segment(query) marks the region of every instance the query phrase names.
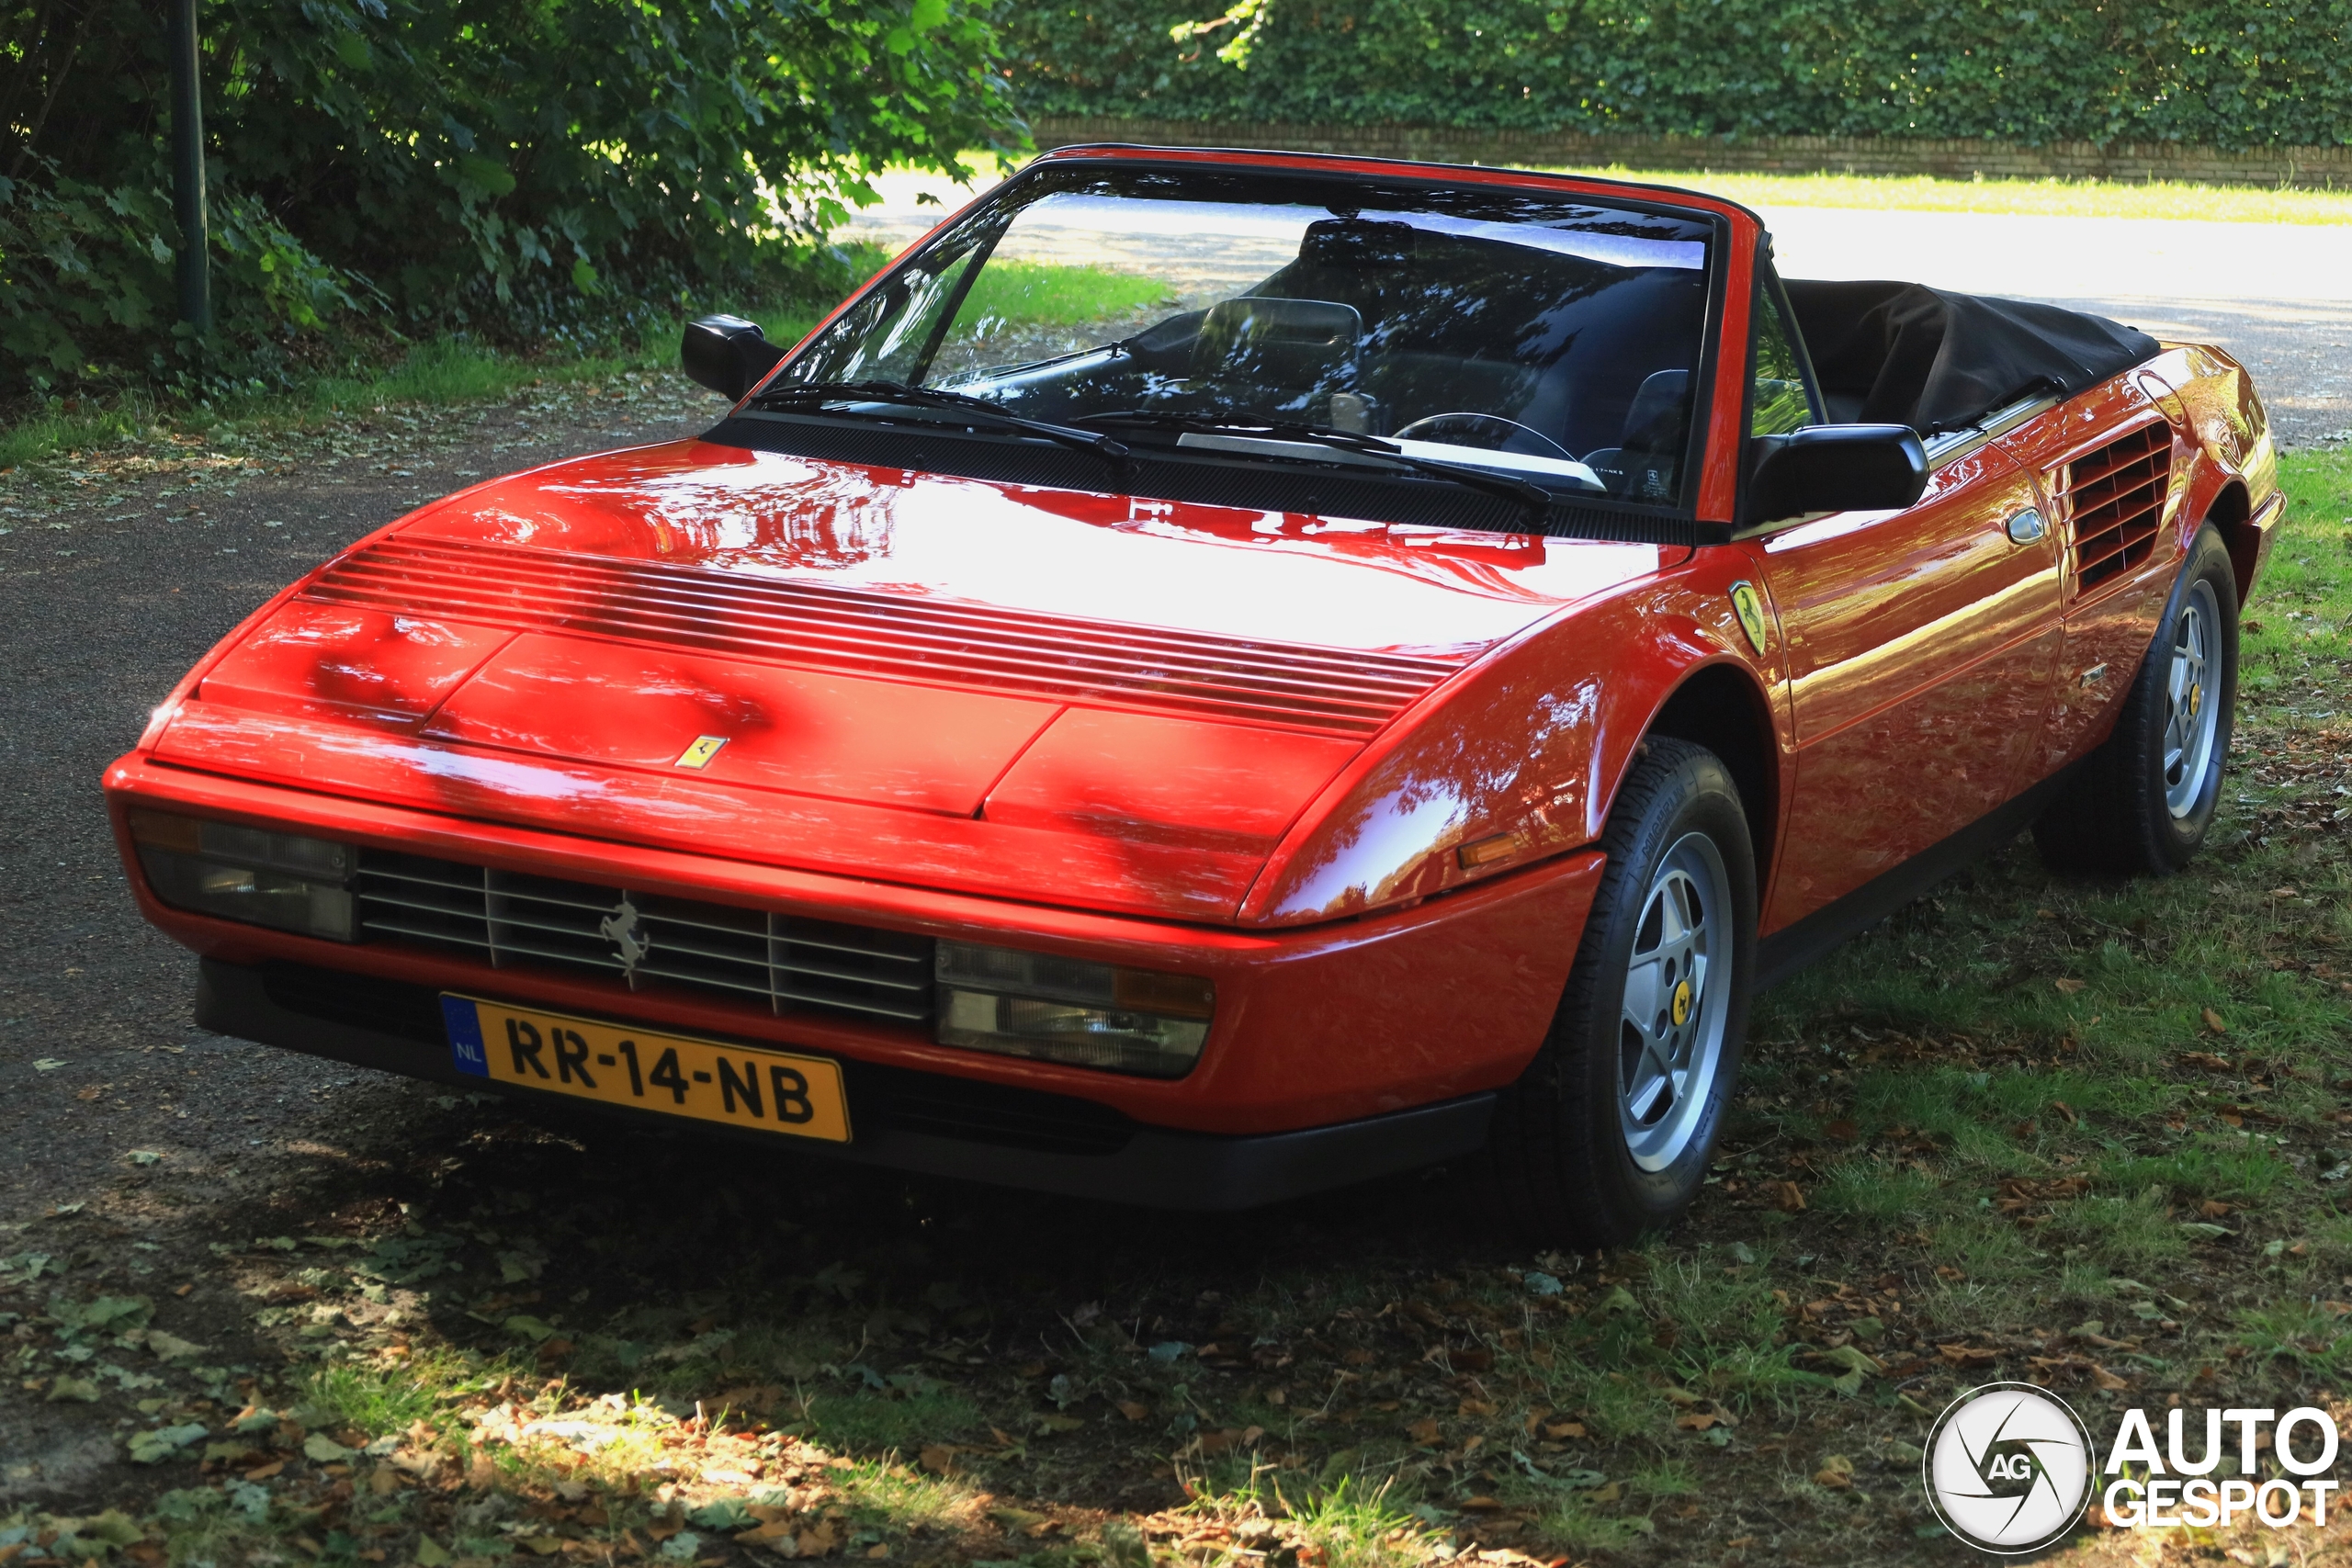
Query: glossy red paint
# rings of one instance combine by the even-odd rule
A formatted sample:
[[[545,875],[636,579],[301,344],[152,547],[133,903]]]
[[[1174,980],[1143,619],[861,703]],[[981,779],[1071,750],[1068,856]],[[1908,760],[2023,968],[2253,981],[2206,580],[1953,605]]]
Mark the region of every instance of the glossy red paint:
[[[1845,513],[1788,529],[1753,547],[1790,649],[1797,773],[1783,861],[1765,920],[1769,930],[1800,919],[1897,865],[1997,806],[2025,783],[2019,777],[2047,701],[2057,649],[2058,571],[2054,540],[2012,541],[2004,525],[2038,503],[2030,477],[2007,456],[1987,446],[1943,466],[1919,504],[1898,514]]]
[[[489,992],[598,1016],[630,1018],[1090,1098],[1154,1125],[1235,1134],[1332,1123],[1497,1087],[1516,1076],[1540,1039],[1565,979],[1570,947],[1525,943],[1527,931],[1575,931],[1588,908],[1602,863],[1596,854],[1558,856],[1445,901],[1298,931],[1258,931],[1132,919],[771,867],[695,852],[614,843],[169,767],[132,755],[109,767],[105,782],[125,863],[137,867],[124,816],[133,803],[556,877],[623,883],[640,891],[734,903],[943,937],[986,941],[1214,978],[1219,1000],[1216,1029],[1200,1069],[1172,1083],[953,1050],[901,1028],[727,1006],[688,992],[633,992],[616,981],[488,964],[383,943],[347,946],[198,916],[162,906],[136,874],[132,881],[145,917],[198,953],[243,964],[279,958],[437,987]]]
[[[2082,755],[2106,733],[2194,527],[2230,519],[2249,586],[2278,515],[2275,458],[2259,403],[2235,364],[2183,348],[1941,459],[1928,497],[1907,512],[1804,519],[1697,548],[1475,533],[1012,485],[681,442],[550,466],[445,499],[362,542],[251,617],[183,682],[105,784],[143,912],[182,942],[232,963],[277,958],[1095,1099],[1153,1126],[1240,1134],[1323,1125],[1508,1085],[1544,1038],[1602,867],[1594,845],[1642,741],[1684,692],[1764,716],[1752,761],[1768,935],[1885,872]],[[484,866],[1213,978],[1217,1011],[1198,1067],[1171,1082],[957,1051],[899,1026],[753,1010],[562,973],[502,968],[386,942],[331,944],[167,909],[145,887],[123,823],[134,805],[187,810]],[[1292,155],[1161,151],[1170,161],[1344,169],[1670,202],[1719,219],[1726,240],[1695,512],[1735,519],[1759,225],[1718,199],[1614,182]],[[2086,582],[2070,531],[2069,468],[2137,429],[2163,430],[2166,478],[2153,546],[2126,570]],[[1758,642],[1732,613],[1734,584],[1755,587],[1768,613]],[[2038,539],[2007,526],[2030,508],[2058,525]],[[699,768],[678,764],[698,737],[725,741]],[[1465,866],[1464,844],[1505,847]]]

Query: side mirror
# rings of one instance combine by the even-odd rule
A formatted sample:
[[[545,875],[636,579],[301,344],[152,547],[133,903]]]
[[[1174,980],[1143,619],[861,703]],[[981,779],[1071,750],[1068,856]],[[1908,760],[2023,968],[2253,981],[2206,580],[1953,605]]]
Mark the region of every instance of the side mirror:
[[[1747,524],[1753,525],[1812,513],[1860,510],[1901,510],[1917,502],[1929,476],[1923,443],[1911,427],[1890,424],[1812,425],[1786,434],[1752,438],[1750,445],[1754,459],[1748,491]]]
[[[684,330],[681,352],[682,367],[691,379],[733,400],[739,400],[765,376],[783,358],[786,351],[767,342],[760,326],[753,321],[727,315],[714,315],[690,321]]]

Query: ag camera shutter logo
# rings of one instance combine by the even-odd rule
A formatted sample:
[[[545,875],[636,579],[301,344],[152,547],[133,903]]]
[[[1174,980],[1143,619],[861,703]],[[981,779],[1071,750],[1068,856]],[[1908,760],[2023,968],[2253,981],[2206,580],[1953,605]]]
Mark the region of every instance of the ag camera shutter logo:
[[[2005,1382],[1984,1385],[1962,1395],[1939,1416],[1928,1437],[1923,1465],[1927,1494],[1939,1518],[1959,1539],[1989,1553],[2021,1554],[2039,1551],[2069,1530],[2085,1511],[2094,1475],[2088,1430],[2072,1409],[2054,1395],[2034,1385]]]

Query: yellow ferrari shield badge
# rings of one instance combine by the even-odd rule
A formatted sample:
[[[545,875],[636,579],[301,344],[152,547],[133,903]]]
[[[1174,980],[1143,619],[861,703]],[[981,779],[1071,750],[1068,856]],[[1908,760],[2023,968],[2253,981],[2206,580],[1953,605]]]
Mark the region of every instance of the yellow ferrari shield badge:
[[[674,762],[673,766],[693,770],[704,770],[727,742],[724,737],[702,736],[696,739]]]
[[[1742,580],[1731,585],[1728,592],[1732,606],[1743,630],[1758,654],[1761,655],[1766,651],[1767,625],[1758,596],[1751,583]]]

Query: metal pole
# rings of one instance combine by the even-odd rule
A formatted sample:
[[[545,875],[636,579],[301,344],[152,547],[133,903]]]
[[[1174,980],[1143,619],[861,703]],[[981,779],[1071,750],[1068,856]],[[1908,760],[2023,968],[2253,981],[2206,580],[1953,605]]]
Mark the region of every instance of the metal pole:
[[[172,130],[175,216],[182,234],[177,267],[177,288],[180,317],[201,333],[209,333],[211,323],[209,285],[209,248],[196,0],[168,0],[172,12],[171,56],[173,96]]]

